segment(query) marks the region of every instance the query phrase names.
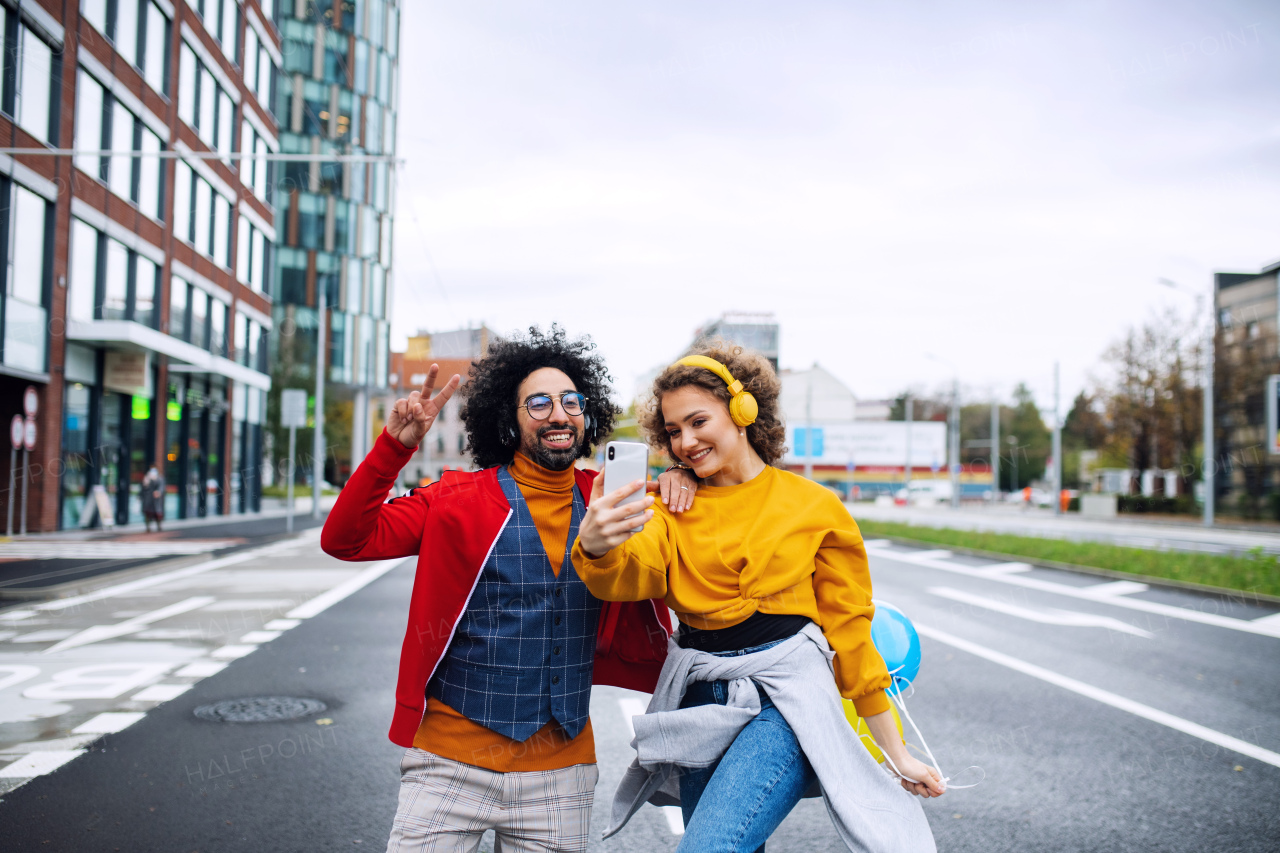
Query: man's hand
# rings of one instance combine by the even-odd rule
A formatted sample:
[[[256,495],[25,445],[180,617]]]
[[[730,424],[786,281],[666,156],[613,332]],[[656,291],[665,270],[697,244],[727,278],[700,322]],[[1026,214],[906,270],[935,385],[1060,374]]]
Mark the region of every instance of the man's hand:
[[[672,513],[680,513],[691,508],[694,494],[699,486],[699,480],[690,469],[675,468],[660,474],[656,482],[647,482],[647,491],[659,491],[663,502]]]
[[[634,535],[632,531],[653,518],[654,512],[649,508],[655,499],[646,495],[640,500],[617,507],[617,503],[640,488],[645,483],[637,480],[607,495],[603,493],[603,474],[594,479],[590,504],[580,526],[578,538],[587,557],[599,558]]]
[[[407,448],[414,448],[418,446],[445,405],[461,383],[461,377],[456,373],[433,399],[432,394],[439,370],[438,365],[432,364],[421,389],[413,392],[408,397],[397,399],[388,416],[386,427],[388,434],[397,439]]]

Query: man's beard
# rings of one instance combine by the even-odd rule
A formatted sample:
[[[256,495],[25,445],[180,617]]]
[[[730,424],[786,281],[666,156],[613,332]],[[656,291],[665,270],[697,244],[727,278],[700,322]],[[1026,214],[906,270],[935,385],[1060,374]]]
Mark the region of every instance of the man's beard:
[[[562,471],[572,466],[580,452],[582,437],[571,424],[557,425],[549,425],[538,429],[537,439],[532,447],[521,448],[527,457],[542,467],[552,471]],[[544,446],[541,439],[546,432],[571,430],[573,437],[570,444],[562,449],[551,449]]]

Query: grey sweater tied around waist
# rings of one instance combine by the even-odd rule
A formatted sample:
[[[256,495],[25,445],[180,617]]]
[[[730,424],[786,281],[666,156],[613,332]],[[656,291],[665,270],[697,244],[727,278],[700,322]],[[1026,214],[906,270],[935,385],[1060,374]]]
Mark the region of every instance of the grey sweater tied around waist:
[[[758,683],[788,723],[815,771],[830,816],[844,844],[857,853],[931,853],[937,849],[921,804],[873,759],[845,718],[832,667],[834,653],[817,625],[810,623],[801,632],[770,648],[747,655],[723,657],[680,647],[671,639],[668,656],[646,714],[634,718],[636,756],[616,791],[607,838],[620,830],[645,801],[661,806],[679,804],[679,768],[703,768],[718,762],[740,732],[761,711]],[[694,681],[729,681],[727,705],[711,704],[678,709],[688,684]]]

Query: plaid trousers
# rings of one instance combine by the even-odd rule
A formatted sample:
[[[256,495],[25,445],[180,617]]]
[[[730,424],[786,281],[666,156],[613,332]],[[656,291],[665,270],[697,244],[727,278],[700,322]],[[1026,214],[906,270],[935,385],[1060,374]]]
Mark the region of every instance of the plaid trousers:
[[[596,764],[579,764],[559,770],[499,773],[454,761],[411,746],[400,761],[402,775],[398,806],[386,853],[475,853],[486,830],[495,830],[494,853],[576,853],[587,849],[591,811],[598,772]]]

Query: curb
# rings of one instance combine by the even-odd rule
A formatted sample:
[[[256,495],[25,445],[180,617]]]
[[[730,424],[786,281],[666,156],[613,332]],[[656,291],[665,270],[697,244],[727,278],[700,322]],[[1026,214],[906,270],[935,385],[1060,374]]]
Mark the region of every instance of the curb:
[[[1150,586],[1202,593],[1239,600],[1250,600],[1260,603],[1280,605],[1280,596],[1157,577],[1140,574],[1026,557],[1019,555],[995,552],[914,539],[893,535],[874,534],[869,538],[889,540],[896,543],[935,550],[942,549],[965,555],[981,557],[1005,562],[1016,561],[1038,567],[1069,571],[1112,579],[1129,580],[1144,583]]]

